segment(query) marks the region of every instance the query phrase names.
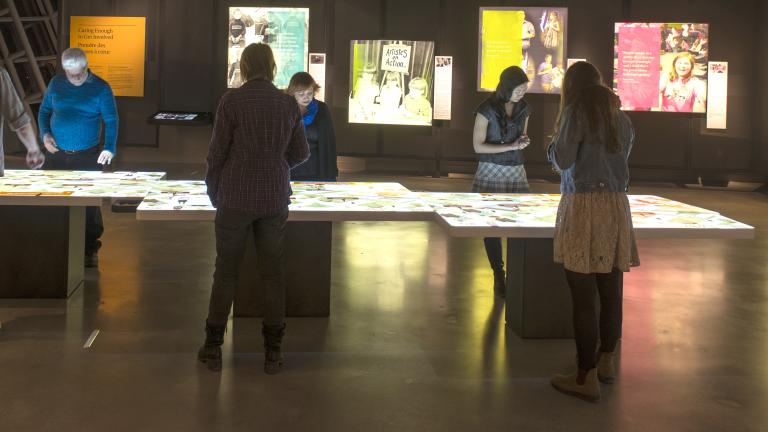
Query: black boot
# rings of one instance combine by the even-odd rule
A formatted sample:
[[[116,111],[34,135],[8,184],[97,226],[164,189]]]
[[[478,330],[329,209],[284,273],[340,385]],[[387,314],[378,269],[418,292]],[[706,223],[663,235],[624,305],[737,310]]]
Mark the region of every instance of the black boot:
[[[206,335],[205,344],[199,349],[198,356],[198,360],[206,364],[211,371],[221,371],[222,367],[222,355],[221,346],[223,343],[224,334],[226,330],[226,326],[213,326],[206,323],[205,329]]]
[[[505,272],[502,268],[498,270],[494,270],[494,295],[500,299],[504,299],[506,295],[506,277]]]
[[[282,326],[266,325],[262,325],[262,332],[264,339],[265,356],[264,371],[268,374],[277,374],[281,370],[283,362],[283,358],[281,350],[281,344],[285,331],[286,327],[284,323]]]

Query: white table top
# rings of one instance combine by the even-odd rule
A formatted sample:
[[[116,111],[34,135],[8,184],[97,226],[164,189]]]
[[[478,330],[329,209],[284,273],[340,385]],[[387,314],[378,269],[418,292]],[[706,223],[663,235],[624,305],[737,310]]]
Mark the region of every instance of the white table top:
[[[463,237],[497,236],[502,237],[551,238],[554,232],[555,219],[560,196],[556,194],[492,194],[413,192],[397,183],[352,182],[348,183],[294,182],[289,220],[298,221],[435,221],[452,236]],[[102,198],[130,198],[143,200],[137,211],[137,220],[214,220],[215,212],[206,194],[206,187],[203,181],[165,181],[165,173],[61,171],[8,170],[0,180],[0,205],[55,205],[70,206],[99,205]],[[723,216],[716,212],[660,197],[647,195],[629,195],[636,235],[640,237],[667,238],[754,238],[754,228]]]

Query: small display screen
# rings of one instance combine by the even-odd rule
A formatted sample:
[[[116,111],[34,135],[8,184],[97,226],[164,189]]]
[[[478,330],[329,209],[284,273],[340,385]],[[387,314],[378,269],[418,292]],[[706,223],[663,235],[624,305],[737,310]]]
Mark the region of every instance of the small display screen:
[[[164,112],[160,112],[154,115],[154,119],[159,120],[165,120],[186,121],[193,120],[197,118],[199,114],[191,113],[182,113]]]

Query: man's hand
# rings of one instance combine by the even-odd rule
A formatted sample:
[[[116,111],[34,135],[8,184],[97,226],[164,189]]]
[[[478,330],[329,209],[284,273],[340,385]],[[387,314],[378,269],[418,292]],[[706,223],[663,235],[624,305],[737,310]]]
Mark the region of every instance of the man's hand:
[[[56,144],[56,142],[52,135],[48,133],[44,135],[43,139],[43,143],[47,151],[53,154],[53,153],[57,153],[59,150]]]
[[[45,157],[42,152],[38,149],[34,150],[28,151],[26,157],[26,162],[27,166],[31,169],[37,169],[41,168],[44,163]]]
[[[107,150],[103,150],[97,159],[97,163],[104,165],[109,164],[110,164],[114,156],[113,153]]]

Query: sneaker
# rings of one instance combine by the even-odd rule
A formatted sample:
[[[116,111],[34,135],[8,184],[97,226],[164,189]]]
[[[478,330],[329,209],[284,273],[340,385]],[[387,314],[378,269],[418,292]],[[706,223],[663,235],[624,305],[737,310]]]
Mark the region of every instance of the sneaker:
[[[551,385],[557,390],[567,395],[576,397],[589,402],[598,402],[601,397],[599,382],[597,376],[597,369],[593,368],[587,372],[584,383],[579,385],[577,380],[578,374],[578,370],[572,374],[568,375],[557,375],[551,379]]]

